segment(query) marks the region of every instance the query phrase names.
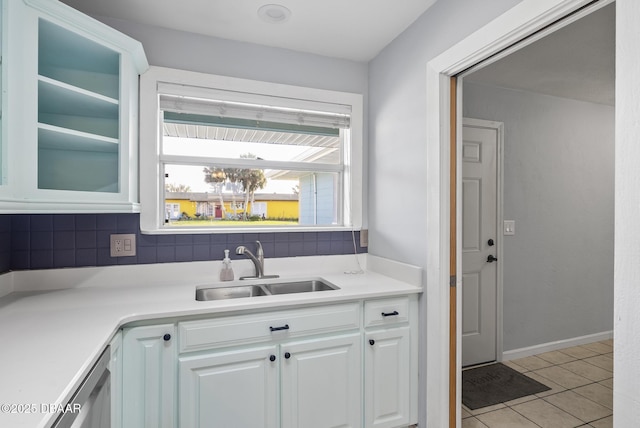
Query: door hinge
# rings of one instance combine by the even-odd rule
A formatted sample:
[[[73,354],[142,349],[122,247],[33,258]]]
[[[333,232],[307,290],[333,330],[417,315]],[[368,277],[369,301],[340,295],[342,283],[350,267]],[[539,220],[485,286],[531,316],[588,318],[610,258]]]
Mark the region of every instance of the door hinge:
[[[451,276],[450,277],[450,287],[456,287],[456,285],[457,279],[455,275]]]

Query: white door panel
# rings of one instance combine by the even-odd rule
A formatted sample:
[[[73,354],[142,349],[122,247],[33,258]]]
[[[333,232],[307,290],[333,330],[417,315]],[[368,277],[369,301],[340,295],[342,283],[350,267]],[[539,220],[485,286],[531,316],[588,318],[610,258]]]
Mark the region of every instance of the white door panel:
[[[497,262],[487,262],[489,255],[497,257],[497,175],[498,133],[497,129],[465,124],[463,128],[462,165],[462,356],[462,365],[466,366],[496,360]]]
[[[304,340],[285,344],[281,347],[284,358],[281,371],[282,395],[282,428],[355,428],[361,426],[361,373],[359,369],[361,354],[361,339],[358,333],[318,339]]]

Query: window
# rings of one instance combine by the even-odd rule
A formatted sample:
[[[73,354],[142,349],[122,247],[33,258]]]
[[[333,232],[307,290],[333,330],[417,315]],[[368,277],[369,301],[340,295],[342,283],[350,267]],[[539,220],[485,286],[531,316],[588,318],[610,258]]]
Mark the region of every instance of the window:
[[[141,211],[141,229],[148,233],[195,231],[261,229],[283,230],[360,228],[362,216],[362,95],[274,84],[154,67],[141,77],[141,157],[140,161]]]
[[[176,220],[180,218],[181,212],[180,210],[181,208],[179,203],[167,203],[165,204],[166,214],[165,219],[170,220]]]

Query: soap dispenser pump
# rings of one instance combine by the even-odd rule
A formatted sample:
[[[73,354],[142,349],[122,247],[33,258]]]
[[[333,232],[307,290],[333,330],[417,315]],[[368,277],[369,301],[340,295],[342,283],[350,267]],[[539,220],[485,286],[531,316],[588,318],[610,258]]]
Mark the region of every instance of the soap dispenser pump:
[[[220,272],[220,281],[232,281],[234,278],[234,274],[233,270],[231,266],[231,261],[229,257],[229,250],[225,248],[224,252],[225,254]]]

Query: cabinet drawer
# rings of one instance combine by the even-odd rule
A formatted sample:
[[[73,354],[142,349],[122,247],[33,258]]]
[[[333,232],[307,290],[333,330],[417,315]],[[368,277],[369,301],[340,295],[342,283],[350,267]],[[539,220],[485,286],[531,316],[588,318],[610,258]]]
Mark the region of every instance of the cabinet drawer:
[[[408,297],[402,297],[396,298],[366,301],[364,307],[364,321],[365,327],[369,327],[383,325],[387,325],[408,322],[409,318],[409,301]]]
[[[258,314],[232,316],[206,320],[179,322],[179,353],[230,346],[253,342],[287,339],[286,338],[341,330],[356,329],[360,327],[360,312],[358,303],[347,304],[289,310]]]

